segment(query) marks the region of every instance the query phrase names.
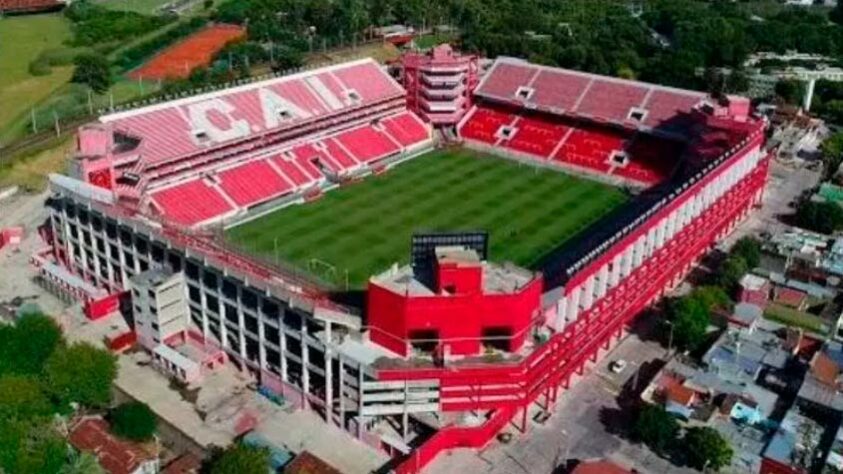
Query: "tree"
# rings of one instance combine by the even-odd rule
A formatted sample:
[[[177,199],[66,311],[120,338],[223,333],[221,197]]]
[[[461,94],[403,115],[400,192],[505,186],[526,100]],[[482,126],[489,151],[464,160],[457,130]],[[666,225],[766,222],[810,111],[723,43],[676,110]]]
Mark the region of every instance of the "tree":
[[[720,307],[724,307],[730,304],[731,302],[727,293],[721,288],[717,286],[708,285],[695,288],[688,297],[693,298],[702,303],[709,312],[714,309]]]
[[[52,406],[36,380],[28,377],[13,375],[0,376],[0,424],[14,420],[28,421],[39,418],[47,418],[52,412]]]
[[[75,68],[71,81],[88,85],[94,92],[101,93],[107,91],[113,82],[109,65],[107,58],[103,55],[91,54],[79,54],[74,61]]]
[[[130,402],[117,406],[110,414],[110,420],[112,429],[114,433],[120,436],[133,441],[145,441],[151,439],[156,429],[157,421],[155,414],[147,405],[141,402]]]
[[[775,94],[789,104],[800,104],[804,93],[804,86],[799,80],[779,80],[775,86]]]
[[[679,425],[675,417],[665,411],[664,407],[649,405],[641,410],[635,423],[634,428],[634,433],[637,438],[657,453],[664,453],[676,441],[679,430]]]
[[[73,452],[70,457],[67,464],[64,465],[59,472],[59,474],[105,474],[104,470],[99,463],[97,459],[93,454],[85,452],[81,453]]]
[[[249,446],[241,443],[236,443],[211,458],[210,462],[210,467],[208,471],[211,474],[237,474],[266,472],[269,463],[270,453],[267,448]]]
[[[672,322],[673,344],[677,347],[687,350],[693,350],[700,346],[705,340],[708,327],[710,323],[710,314],[709,309],[701,299],[686,296],[669,302],[668,314]]]
[[[831,178],[837,171],[843,160],[843,132],[837,132],[824,140],[820,147],[822,159],[824,164],[826,178]]]
[[[728,93],[744,93],[750,89],[750,80],[745,70],[738,68],[731,71],[731,72],[726,79],[725,91]]]
[[[6,373],[23,374],[39,374],[43,369],[44,364],[57,347],[64,344],[60,328],[51,318],[42,314],[29,314],[21,317],[14,327],[0,329],[0,374]]]
[[[720,96],[726,92],[726,75],[720,68],[711,67],[704,69],[703,80],[707,91],[715,96]]]
[[[833,202],[822,202],[804,201],[798,208],[795,217],[795,223],[798,227],[826,234],[829,234],[839,229],[843,228],[843,209],[837,204]]]
[[[749,269],[747,262],[741,257],[737,255],[730,255],[720,265],[716,278],[717,284],[732,295],[736,291],[740,281]]]
[[[49,424],[44,422],[13,421],[0,423],[0,472],[14,473],[53,474],[58,472],[66,461],[67,447],[64,438]]]
[[[740,239],[736,242],[731,251],[731,255],[737,256],[743,259],[750,269],[757,267],[760,263],[761,255],[761,244],[759,241],[752,237],[747,236]]]
[[[843,24],[843,4],[838,2],[835,6],[829,13],[829,18],[833,21],[839,24]]]
[[[46,365],[46,375],[47,385],[53,396],[61,405],[66,406],[71,403],[78,403],[90,407],[103,407],[109,403],[111,385],[117,374],[116,358],[111,354],[86,343],[78,343],[68,347],[60,348],[51,356]]]
[[[731,462],[733,451],[728,442],[714,429],[710,427],[693,427],[688,429],[683,439],[685,445],[694,448],[687,450],[688,460],[691,466],[701,470],[706,469],[717,471],[724,467],[728,466]]]

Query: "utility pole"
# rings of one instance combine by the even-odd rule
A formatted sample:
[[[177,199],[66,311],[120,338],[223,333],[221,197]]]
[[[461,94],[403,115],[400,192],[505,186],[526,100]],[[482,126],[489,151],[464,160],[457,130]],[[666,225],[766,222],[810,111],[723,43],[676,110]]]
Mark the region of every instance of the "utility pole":
[[[269,50],[270,56],[270,65],[273,66],[274,66],[275,62],[274,55],[274,42],[272,41],[270,41],[270,46]]]
[[[670,354],[672,350],[673,337],[674,325],[672,321],[666,321],[666,322],[670,327],[669,335],[668,348],[667,352]]]

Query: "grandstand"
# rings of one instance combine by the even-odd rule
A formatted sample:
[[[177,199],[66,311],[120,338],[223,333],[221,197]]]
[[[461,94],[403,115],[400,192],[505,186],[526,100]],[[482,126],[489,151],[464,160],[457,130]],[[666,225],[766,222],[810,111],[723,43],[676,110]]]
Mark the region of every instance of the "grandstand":
[[[315,190],[367,172],[392,159],[432,146],[430,128],[404,107],[401,87],[371,60],[362,60],[233,88],[104,116],[80,131],[77,176],[100,185],[113,190],[120,199],[133,202],[143,212],[185,227],[208,225],[246,213],[250,208],[278,199],[293,200]]]
[[[544,67],[509,58],[499,58],[475,91],[476,105],[459,124],[459,133],[468,145],[505,154],[526,157],[550,165],[620,183],[643,187],[651,186],[667,179],[676,167],[691,124],[690,112],[707,98],[703,94],[630,81]]]
[[[636,316],[682,279],[701,257],[761,203],[770,160],[763,147],[766,122],[753,115],[746,98],[721,97],[536,65],[512,58],[498,58],[472,91],[457,125],[444,121],[463,148],[426,153],[436,145],[433,127],[407,106],[407,91],[372,60],[354,61],[106,115],[80,129],[71,175],[51,177],[49,249],[38,254],[39,270],[80,290],[86,300],[125,295],[131,277],[161,267],[184,275],[184,295],[193,327],[255,376],[262,389],[283,396],[290,406],[313,410],[363,442],[394,455],[396,473],[418,472],[440,453],[455,447],[484,447],[510,421],[526,430],[528,410],[540,399],[548,411],[573,378],[619,338]],[[307,262],[340,275],[357,258],[368,282],[363,296],[320,283],[289,264]],[[263,248],[263,258],[230,246],[216,231],[220,226]],[[626,196],[603,207],[602,195]],[[335,255],[326,261],[314,252],[323,248]],[[493,263],[503,257],[521,263]]]

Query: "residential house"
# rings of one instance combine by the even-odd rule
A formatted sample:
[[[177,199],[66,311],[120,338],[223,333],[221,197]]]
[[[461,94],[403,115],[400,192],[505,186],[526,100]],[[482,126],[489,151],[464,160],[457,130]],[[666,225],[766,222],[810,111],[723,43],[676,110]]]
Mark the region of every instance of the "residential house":
[[[71,425],[68,438],[71,445],[79,451],[93,454],[97,459],[101,467],[109,474],[155,474],[159,472],[159,459],[157,455],[149,450],[143,445],[119,439],[110,432],[108,423],[99,416],[86,416],[77,420]]]
[[[760,472],[764,451],[776,425],[774,418],[779,397],[777,393],[759,384],[771,374],[783,373],[799,344],[791,342],[795,347],[786,348],[787,341],[756,323],[746,325],[732,324],[727,332],[723,333],[702,358],[702,364],[698,365],[676,358],[669,361],[642,394],[643,401],[661,405],[691,426],[705,425],[716,429],[729,443],[735,451],[730,469],[735,472]],[[751,310],[757,319],[759,311]],[[759,310],[756,305],[744,303]]]
[[[808,295],[804,292],[796,289],[783,286],[776,286],[773,290],[773,302],[798,311],[804,311],[808,305]]]
[[[637,471],[627,469],[607,460],[590,460],[586,461],[583,461],[576,465],[573,470],[570,471],[570,474],[633,474]]]
[[[749,273],[744,276],[740,281],[739,302],[746,303],[750,303],[764,308],[768,303],[772,287],[768,279],[760,276]]]

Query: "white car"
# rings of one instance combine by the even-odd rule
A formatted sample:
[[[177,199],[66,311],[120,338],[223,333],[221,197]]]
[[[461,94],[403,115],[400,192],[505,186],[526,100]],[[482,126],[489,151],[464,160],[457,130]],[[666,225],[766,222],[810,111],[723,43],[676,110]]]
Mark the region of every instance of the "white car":
[[[616,374],[620,374],[625,369],[627,365],[627,361],[621,359],[613,361],[609,364],[609,370]]]

